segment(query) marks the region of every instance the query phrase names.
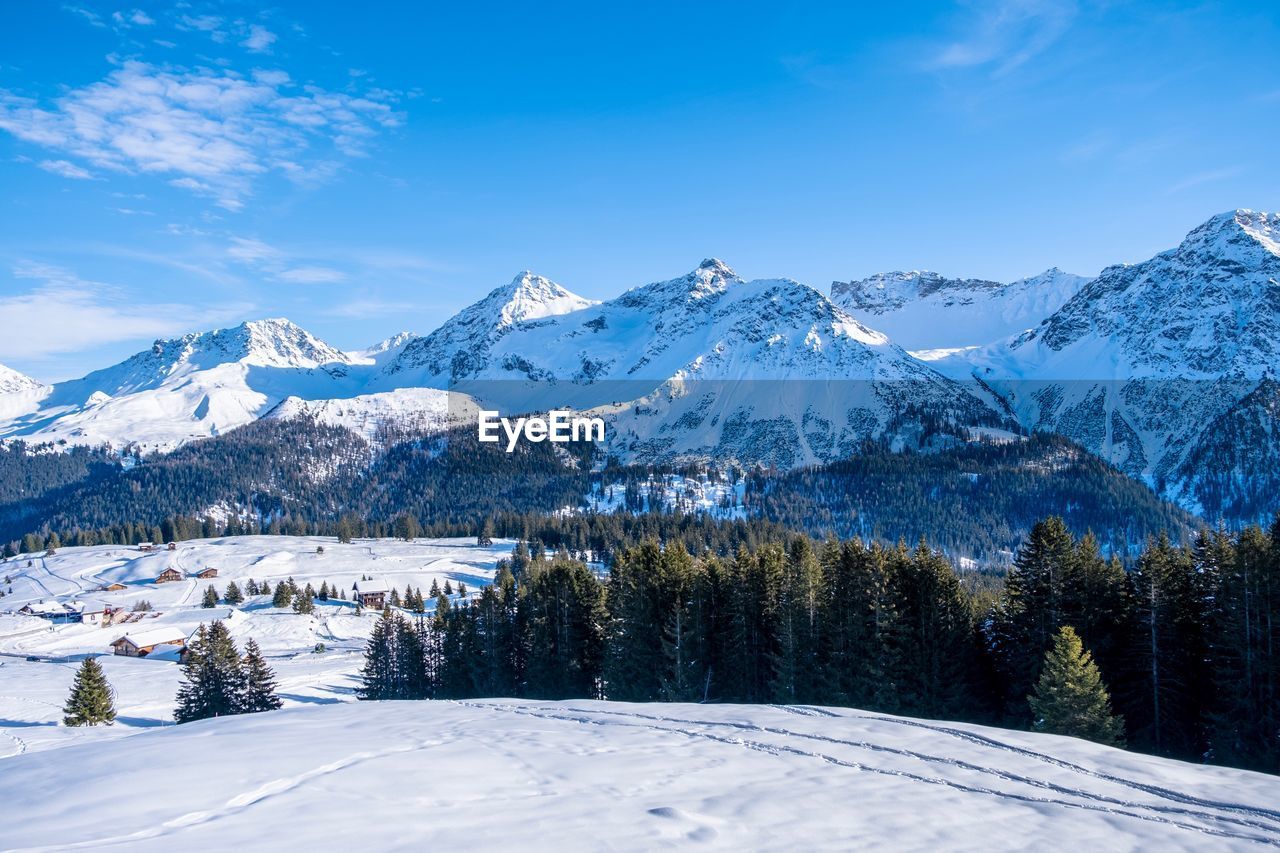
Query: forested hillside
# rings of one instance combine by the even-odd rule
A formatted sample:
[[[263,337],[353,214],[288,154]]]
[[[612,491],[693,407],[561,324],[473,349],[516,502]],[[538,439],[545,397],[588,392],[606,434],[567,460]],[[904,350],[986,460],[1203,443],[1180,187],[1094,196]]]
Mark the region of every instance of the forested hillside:
[[[427,527],[475,532],[483,519],[507,515],[593,514],[590,496],[620,491],[624,511],[663,510],[636,497],[676,470],[694,481],[746,478],[741,505],[709,507],[711,515],[770,521],[794,531],[886,542],[923,540],[953,557],[1004,564],[1039,515],[1060,514],[1077,536],[1093,529],[1106,552],[1132,557],[1148,537],[1166,530],[1178,541],[1195,529],[1195,519],[1064,439],[1046,435],[1004,442],[975,442],[931,452],[893,452],[885,445],[867,444],[856,457],[830,465],[787,472],[696,465],[680,469],[602,465],[591,445],[526,444],[509,454],[492,444],[480,444],[470,428],[430,437],[384,431],[371,442],[347,429],[301,418],[257,421],[218,437],[185,445],[172,453],[120,459],[82,448],[56,454],[15,444],[0,453],[0,542],[56,532],[62,542],[116,541],[126,523],[149,531],[177,518],[206,535],[228,532],[332,533],[339,518],[385,531],[397,516],[410,515]],[[599,537],[599,548],[609,548],[616,539]]]
[[[522,543],[476,599],[457,607],[442,595],[429,612],[421,590],[404,589],[408,615],[389,609],[369,642],[360,697],[368,699],[461,698],[503,696],[833,705],[1073,734],[1175,757],[1280,772],[1280,524],[1269,533],[1251,527],[1235,537],[1207,533],[1185,548],[1160,538],[1148,543],[1132,573],[1101,555],[1094,537],[1073,538],[1059,518],[1040,521],[1020,548],[1003,595],[967,592],[946,558],[927,548],[885,547],[856,540],[815,542],[799,536],[744,546],[728,557],[652,541],[622,550],[605,581],[566,550],[550,555]]]

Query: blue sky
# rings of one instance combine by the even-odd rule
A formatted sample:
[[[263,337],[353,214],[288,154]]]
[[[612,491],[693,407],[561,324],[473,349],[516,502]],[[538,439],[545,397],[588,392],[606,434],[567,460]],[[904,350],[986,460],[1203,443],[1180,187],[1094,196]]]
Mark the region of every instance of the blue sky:
[[[154,339],[264,316],[287,316],[338,346],[356,349],[403,329],[422,333],[527,267],[595,299],[686,272],[707,256],[720,256],[746,277],[790,276],[824,290],[830,282],[905,267],[1008,280],[1055,266],[1090,275],[1109,263],[1144,260],[1214,213],[1237,207],[1280,208],[1275,146],[1280,122],[1280,7],[1273,2],[1209,3],[1037,0],[954,3],[447,4],[253,3],[66,3],[20,0],[6,5],[0,58],[0,362],[44,380],[66,378],[125,357]]]

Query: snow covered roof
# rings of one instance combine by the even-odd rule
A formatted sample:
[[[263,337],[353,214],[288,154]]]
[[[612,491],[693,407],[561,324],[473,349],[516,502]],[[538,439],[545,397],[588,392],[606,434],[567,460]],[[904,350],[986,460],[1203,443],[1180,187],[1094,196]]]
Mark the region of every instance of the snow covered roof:
[[[180,660],[185,647],[182,643],[163,643],[155,646],[147,656],[148,660],[155,658],[169,659],[174,661]]]
[[[137,648],[145,648],[153,646],[172,644],[185,644],[186,636],[181,629],[170,627],[158,627],[143,631],[127,634],[116,640],[113,644],[126,640]]]
[[[45,602],[30,602],[22,608],[34,614],[56,614],[60,615],[68,612],[70,609],[61,603],[55,601]]]
[[[360,580],[353,585],[353,589],[359,593],[363,594],[376,593],[389,593],[390,587],[384,579]]]

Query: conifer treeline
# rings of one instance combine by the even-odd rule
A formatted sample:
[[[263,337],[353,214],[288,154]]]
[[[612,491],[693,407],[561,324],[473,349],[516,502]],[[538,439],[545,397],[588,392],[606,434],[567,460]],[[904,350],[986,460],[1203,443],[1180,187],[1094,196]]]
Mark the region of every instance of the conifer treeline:
[[[462,607],[439,598],[433,616],[386,612],[368,646],[361,696],[368,699],[521,696],[535,698],[605,698],[629,701],[777,702],[823,704],[1026,728],[1034,722],[1028,699],[1036,692],[1045,657],[1067,625],[1094,657],[1133,747],[1172,756],[1280,772],[1280,524],[1269,534],[1253,527],[1237,537],[1207,533],[1186,549],[1155,539],[1132,572],[1100,556],[1094,537],[1074,538],[1058,518],[1038,523],[1009,576],[1007,594],[992,601],[966,592],[946,558],[927,548],[883,547],[858,541],[814,543],[805,538],[741,548],[731,557],[691,555],[680,542],[631,546],[618,554],[606,580],[562,551],[548,558],[520,546],[492,585]]]

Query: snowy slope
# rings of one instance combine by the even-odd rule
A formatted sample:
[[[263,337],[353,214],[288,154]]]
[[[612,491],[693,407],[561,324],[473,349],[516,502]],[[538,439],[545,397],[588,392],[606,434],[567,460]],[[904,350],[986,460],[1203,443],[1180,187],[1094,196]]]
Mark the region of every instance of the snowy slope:
[[[430,388],[404,388],[398,390],[359,395],[348,398],[320,400],[304,400],[295,396],[288,397],[263,417],[284,420],[307,415],[319,422],[348,429],[371,441],[376,441],[383,430],[388,428],[426,434],[438,432],[453,426],[474,425],[477,419],[477,406],[468,396],[457,392]]]
[[[33,391],[41,387],[37,381],[4,365],[0,365],[0,395]]]
[[[1253,469],[1239,457],[1271,457],[1280,451],[1274,431],[1274,394],[1266,393],[1268,379],[1280,369],[1280,215],[1238,210],[1216,216],[1191,232],[1179,246],[1142,263],[1107,268],[1036,329],[981,348],[940,355],[930,362],[953,377],[976,376],[1029,427],[1061,432],[1131,474],[1146,480],[1190,509],[1214,515],[1228,507],[1206,503],[1190,459],[1234,456],[1239,464],[1225,472],[1229,480],[1247,478]],[[1222,430],[1224,422],[1252,422],[1258,427],[1245,432]]]
[[[1034,327],[1073,297],[1090,279],[1066,273],[1055,267],[1035,276],[1008,283],[968,279],[949,279],[930,271],[880,273],[860,281],[832,282],[831,300],[860,321],[885,333],[891,340],[909,350],[975,347]]]
[[[320,705],[160,728],[130,737],[7,758],[0,776],[0,797],[6,804],[5,847],[14,851],[70,845],[139,851],[256,849],[293,850],[357,849],[648,850],[666,847],[730,850],[944,849],[949,850],[1153,849],[1236,850],[1280,844],[1280,779],[1149,758],[1069,739],[823,708],[487,700],[466,702],[397,702]]]

